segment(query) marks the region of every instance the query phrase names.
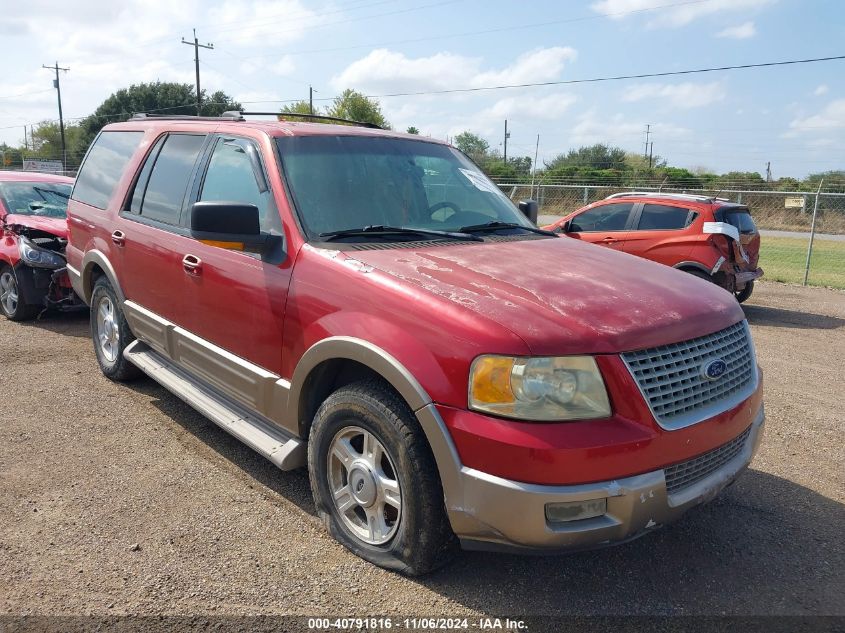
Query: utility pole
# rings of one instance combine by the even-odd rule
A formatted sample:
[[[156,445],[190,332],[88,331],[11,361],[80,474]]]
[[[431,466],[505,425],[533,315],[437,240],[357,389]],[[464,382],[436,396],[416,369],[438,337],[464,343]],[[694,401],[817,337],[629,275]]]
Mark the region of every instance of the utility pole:
[[[311,85],[309,85],[309,110],[311,115],[315,114],[314,113],[313,106],[313,89]]]
[[[193,28],[193,42],[182,38],[182,43],[194,46],[195,50],[195,59],[196,85],[196,98],[197,116],[201,116],[201,96],[200,79],[199,56],[199,48],[204,48],[210,50],[214,48],[213,44],[209,43],[205,45],[199,43],[196,34],[196,30]]]
[[[507,142],[510,135],[508,129],[507,120],[505,120],[504,125],[504,146],[503,153],[504,163],[507,164]]]
[[[645,133],[646,135],[645,141],[644,158],[648,158],[649,147],[650,125],[651,124],[647,124]]]
[[[768,183],[772,182],[771,165],[771,161],[767,162],[766,177],[766,182]]]
[[[536,142],[535,149],[534,161],[532,167],[532,179],[531,184],[532,198],[533,196],[534,188],[536,172],[538,156],[539,144],[540,136],[538,133]],[[537,197],[533,199],[539,199],[539,193]]]
[[[653,165],[653,141],[651,141],[649,145],[649,170],[651,170]]]
[[[60,70],[66,72],[70,70],[69,68],[65,68],[59,67],[57,61],[54,66],[41,65],[46,69],[54,70],[55,72],[54,86],[57,90],[58,106],[60,129],[62,160],[62,170],[66,172],[66,148],[65,133],[63,121],[62,104],[60,87],[59,72]]]

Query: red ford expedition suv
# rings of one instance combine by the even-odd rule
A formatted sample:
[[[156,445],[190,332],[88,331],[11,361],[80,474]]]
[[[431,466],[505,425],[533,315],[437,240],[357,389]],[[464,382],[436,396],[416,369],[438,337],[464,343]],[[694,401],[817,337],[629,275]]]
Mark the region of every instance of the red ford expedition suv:
[[[760,235],[747,207],[724,199],[698,195],[631,192],[614,194],[605,199],[582,208],[544,228],[565,234],[573,238],[619,250],[670,266],[708,280],[733,293],[741,304],[752,295],[755,280],[764,274],[758,266]]]
[[[686,510],[714,497],[748,465],[761,439],[764,418],[760,376],[747,324],[738,303],[710,282],[687,279],[666,267],[538,230],[534,201],[513,205],[460,151],[435,140],[359,126],[248,120],[233,113],[216,119],[144,117],[104,127],[85,157],[69,205],[68,267],[76,291],[90,304],[94,349],[102,372],[113,380],[126,380],[143,371],[285,471],[307,465],[317,510],[333,536],[356,554],[374,563],[409,574],[425,573],[446,561],[458,546],[545,552],[599,546],[630,540],[678,518]]]

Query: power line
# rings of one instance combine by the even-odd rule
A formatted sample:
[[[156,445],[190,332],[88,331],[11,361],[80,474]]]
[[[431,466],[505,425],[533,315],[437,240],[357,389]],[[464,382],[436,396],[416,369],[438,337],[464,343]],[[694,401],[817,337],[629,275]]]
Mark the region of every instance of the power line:
[[[46,89],[42,90],[24,93],[20,93],[12,95],[0,96],[0,99],[10,99],[20,97],[29,96],[49,92],[53,89]]]
[[[736,70],[804,64],[845,59],[845,55],[836,56],[736,65],[651,73],[647,73],[590,78],[541,82],[537,82],[478,87],[459,88],[427,91],[421,91],[381,94],[382,95],[366,95],[370,98],[382,98],[406,96],[416,96],[489,91],[507,89],[606,82],[624,80],[664,77]]]

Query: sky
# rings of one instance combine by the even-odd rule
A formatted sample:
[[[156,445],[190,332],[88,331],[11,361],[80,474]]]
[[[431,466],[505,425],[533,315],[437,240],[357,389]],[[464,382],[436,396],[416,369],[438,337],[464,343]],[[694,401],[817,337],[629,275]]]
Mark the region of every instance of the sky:
[[[194,83],[193,48],[180,43],[196,29],[201,43],[214,43],[214,50],[200,49],[201,85],[210,92],[221,88],[251,110],[276,111],[285,101],[307,99],[310,84],[318,106],[350,87],[370,96],[547,82],[845,55],[845,3],[840,0],[456,0],[207,0],[0,0],[0,142],[22,143],[25,125],[57,117],[56,95],[47,63],[70,68],[61,78],[64,115],[71,120],[88,115],[113,92],[134,83],[162,80]],[[533,156],[538,135],[540,162],[582,145],[602,142],[642,153],[648,124],[654,152],[673,165],[715,171],[765,171],[769,161],[774,178],[845,168],[845,60],[808,64],[644,79],[378,98],[395,130],[414,126],[430,137],[451,138],[467,129],[484,137],[493,148],[502,149],[505,118],[509,129],[508,154]]]

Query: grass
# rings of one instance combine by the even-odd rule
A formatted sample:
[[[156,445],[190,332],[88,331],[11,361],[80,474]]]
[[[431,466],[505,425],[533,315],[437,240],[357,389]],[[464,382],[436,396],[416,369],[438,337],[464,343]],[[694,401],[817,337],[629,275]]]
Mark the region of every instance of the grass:
[[[808,239],[772,237],[763,235],[759,263],[764,271],[763,279],[802,284],[808,247]],[[819,239],[814,241],[808,281],[809,285],[833,287],[839,289],[845,289],[845,242]]]

